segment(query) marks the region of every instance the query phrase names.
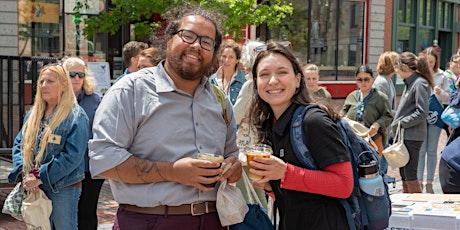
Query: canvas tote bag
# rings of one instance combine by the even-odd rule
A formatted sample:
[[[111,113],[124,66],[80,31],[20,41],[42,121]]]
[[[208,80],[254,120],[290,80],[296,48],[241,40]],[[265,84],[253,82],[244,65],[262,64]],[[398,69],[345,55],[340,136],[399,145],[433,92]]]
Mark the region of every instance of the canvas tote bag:
[[[405,145],[404,144],[404,129],[401,129],[399,121],[395,136],[393,144],[385,149],[382,152],[391,168],[394,169],[401,168],[399,167],[404,167],[408,162],[410,158],[408,151]]]
[[[39,192],[30,192],[23,202],[22,207],[22,211],[23,219],[27,226],[27,230],[33,230],[37,229],[46,230],[51,230],[49,217],[50,217],[52,210],[52,203],[50,199],[46,196],[43,190],[39,189]]]

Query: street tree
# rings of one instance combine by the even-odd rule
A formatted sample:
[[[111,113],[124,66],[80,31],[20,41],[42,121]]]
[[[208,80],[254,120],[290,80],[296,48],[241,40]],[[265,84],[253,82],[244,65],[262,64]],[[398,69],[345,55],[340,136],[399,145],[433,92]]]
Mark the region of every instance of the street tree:
[[[236,39],[242,37],[241,30],[242,26],[249,25],[260,25],[265,24],[270,28],[280,24],[285,17],[291,15],[293,11],[292,4],[287,2],[287,0],[263,0],[258,2],[257,0],[163,0],[159,1],[145,0],[111,0],[113,6],[101,14],[84,19],[85,26],[82,34],[88,38],[92,38],[99,32],[105,32],[111,35],[116,34],[122,26],[133,23],[135,36],[142,37],[153,35],[155,30],[162,27],[161,21],[157,21],[153,22],[154,13],[162,15],[170,9],[183,4],[195,4],[200,5],[205,8],[216,10],[225,17],[220,20],[222,22],[225,35],[233,34]],[[74,12],[78,16],[81,9],[86,6],[87,0],[78,0]]]

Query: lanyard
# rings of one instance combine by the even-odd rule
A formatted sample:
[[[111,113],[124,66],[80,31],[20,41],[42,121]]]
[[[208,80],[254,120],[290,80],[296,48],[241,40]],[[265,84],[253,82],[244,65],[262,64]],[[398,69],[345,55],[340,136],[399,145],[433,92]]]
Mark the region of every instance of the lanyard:
[[[358,121],[363,121],[363,112],[368,101],[373,91],[372,88],[370,91],[368,95],[364,98],[364,102],[362,104],[361,101],[361,88],[358,93],[358,104],[357,111]]]

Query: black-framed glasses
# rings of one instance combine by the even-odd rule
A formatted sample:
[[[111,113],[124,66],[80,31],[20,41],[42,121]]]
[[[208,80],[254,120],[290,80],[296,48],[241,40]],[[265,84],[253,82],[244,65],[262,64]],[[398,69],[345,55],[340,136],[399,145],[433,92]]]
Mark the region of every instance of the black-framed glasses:
[[[371,80],[371,78],[356,78],[356,81],[360,83],[364,82],[369,83]]]
[[[262,51],[266,51],[267,49],[267,45],[260,45],[262,46],[258,46],[254,48],[254,52],[258,53]],[[291,42],[287,41],[283,41],[278,43],[285,47],[291,47]]]
[[[77,76],[81,79],[85,77],[85,73],[83,72],[76,72],[70,71],[69,74],[70,77],[73,78]]]
[[[190,30],[182,29],[177,31],[172,35],[180,34],[179,35],[184,42],[185,42],[189,44],[194,44],[198,38],[199,40],[200,38],[200,45],[204,50],[211,51],[214,49],[215,44],[215,40],[207,36],[200,36],[198,35],[194,32]]]

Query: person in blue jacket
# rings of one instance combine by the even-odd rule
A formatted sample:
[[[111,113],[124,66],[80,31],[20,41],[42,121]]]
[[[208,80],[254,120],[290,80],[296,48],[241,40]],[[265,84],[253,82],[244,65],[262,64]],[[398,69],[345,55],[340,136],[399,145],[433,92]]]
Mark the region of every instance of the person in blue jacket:
[[[87,115],[89,120],[88,130],[89,134],[88,139],[92,139],[93,134],[92,129],[93,119],[97,108],[102,98],[94,92],[97,84],[97,82],[88,69],[86,63],[82,59],[75,57],[70,57],[63,62],[63,66],[68,72],[75,96],[79,105],[83,108]],[[85,177],[82,183],[82,192],[80,196],[78,207],[78,229],[90,230],[91,229],[96,230],[98,225],[97,212],[97,207],[99,196],[104,180],[105,179],[92,179],[89,168],[88,148],[86,150],[84,155],[85,169]]]
[[[37,92],[32,109],[26,115],[23,126],[15,139],[12,151],[13,169],[8,178],[10,183],[17,183],[22,179],[24,189],[30,192],[37,192],[41,189],[52,202],[52,212],[50,218],[50,224],[56,229],[77,229],[77,219],[78,201],[81,193],[82,181],[84,177],[84,154],[87,147],[88,137],[88,118],[85,112],[77,103],[68,74],[60,64],[46,65],[41,71],[37,83]]]
[[[243,85],[246,80],[244,72],[239,69],[239,61],[241,58],[241,46],[232,39],[226,39],[220,47],[219,60],[220,66],[216,73],[212,74],[209,80],[211,84],[217,85],[220,89],[221,88],[230,99],[233,106],[237,99],[239,93]]]

